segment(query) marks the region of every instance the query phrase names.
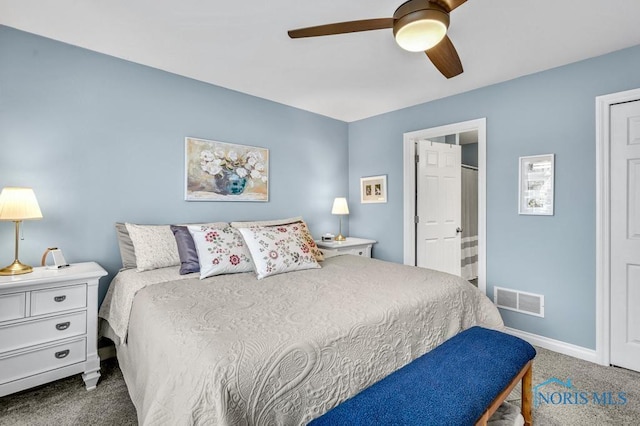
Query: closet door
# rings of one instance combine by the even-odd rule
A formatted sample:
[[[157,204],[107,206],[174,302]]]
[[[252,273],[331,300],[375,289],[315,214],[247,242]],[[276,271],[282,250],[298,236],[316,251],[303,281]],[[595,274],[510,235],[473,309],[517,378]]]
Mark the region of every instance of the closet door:
[[[611,106],[611,189],[611,306],[611,347],[610,360],[612,364],[634,370],[640,371],[640,101],[636,101]]]

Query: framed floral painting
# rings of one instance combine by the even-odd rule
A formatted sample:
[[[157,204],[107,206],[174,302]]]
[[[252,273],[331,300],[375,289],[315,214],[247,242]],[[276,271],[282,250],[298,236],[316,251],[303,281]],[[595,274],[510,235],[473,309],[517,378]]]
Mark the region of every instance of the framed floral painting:
[[[266,202],[269,198],[269,150],[264,148],[186,137],[185,142],[185,201],[251,201]]]

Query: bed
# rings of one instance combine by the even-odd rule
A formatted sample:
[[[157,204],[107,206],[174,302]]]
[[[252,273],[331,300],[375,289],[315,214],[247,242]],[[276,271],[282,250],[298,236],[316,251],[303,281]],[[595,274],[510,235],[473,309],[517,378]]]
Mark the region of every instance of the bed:
[[[113,280],[100,311],[102,334],[116,342],[118,360],[141,424],[204,425],[302,425],[315,418],[463,330],[475,325],[498,329],[503,325],[500,315],[490,300],[465,280],[446,273],[351,255],[343,255],[324,259],[320,268],[285,273],[258,280],[253,272],[221,275],[201,280],[195,275],[179,275],[177,266],[144,271],[122,270]]]

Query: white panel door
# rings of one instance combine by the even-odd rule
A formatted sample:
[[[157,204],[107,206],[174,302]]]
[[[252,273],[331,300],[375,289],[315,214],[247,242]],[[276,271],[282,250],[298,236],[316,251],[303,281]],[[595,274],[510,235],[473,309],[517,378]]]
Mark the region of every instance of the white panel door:
[[[418,221],[416,232],[416,265],[450,273],[460,276],[461,270],[461,147],[457,145],[445,144],[426,141],[419,141],[417,145],[418,161],[416,167],[416,180],[417,196],[416,205]]]
[[[611,250],[611,308],[611,348],[610,359],[612,364],[634,370],[640,371],[640,101],[615,105],[611,107]]]

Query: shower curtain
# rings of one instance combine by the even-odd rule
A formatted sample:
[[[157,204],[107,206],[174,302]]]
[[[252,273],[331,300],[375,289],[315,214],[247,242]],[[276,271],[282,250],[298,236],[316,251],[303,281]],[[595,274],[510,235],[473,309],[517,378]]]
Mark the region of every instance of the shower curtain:
[[[462,252],[461,259],[461,276],[468,280],[476,279],[478,275],[478,178],[478,170],[463,166],[462,171],[462,233],[461,248]]]

